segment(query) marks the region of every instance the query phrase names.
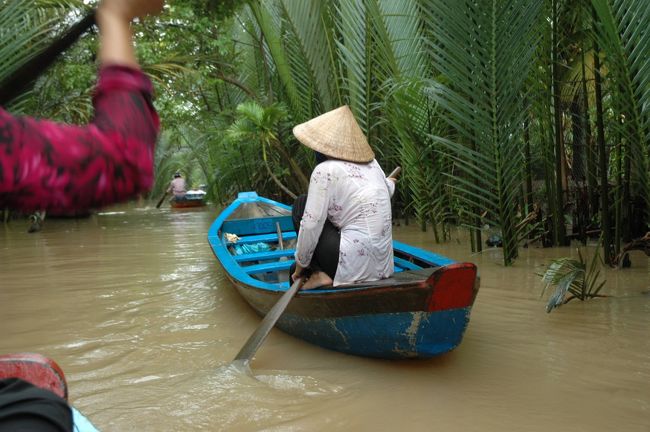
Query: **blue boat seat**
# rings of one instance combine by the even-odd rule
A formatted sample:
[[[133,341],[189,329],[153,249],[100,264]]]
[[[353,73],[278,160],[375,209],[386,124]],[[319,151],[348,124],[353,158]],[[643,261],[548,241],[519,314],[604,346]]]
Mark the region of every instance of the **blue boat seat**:
[[[282,257],[293,257],[295,250],[293,249],[287,249],[283,250],[266,251],[246,254],[238,255],[234,255],[233,257],[235,261],[240,263],[252,261],[265,260],[276,260]]]
[[[277,242],[278,238],[276,233],[272,233],[268,234],[254,235],[241,236],[237,243],[241,244],[244,243],[270,242]],[[288,240],[295,239],[297,236],[294,230],[289,232],[282,232],[283,240]],[[228,242],[229,245],[234,243]],[[223,231],[225,233],[229,231]]]
[[[273,216],[256,218],[227,220],[223,222],[221,231],[225,233],[231,233],[236,234],[241,237],[244,236],[273,233],[277,233],[277,226],[276,225],[278,222],[282,231],[293,231],[294,228],[291,215],[286,216]]]
[[[270,272],[276,272],[285,270],[289,270],[294,261],[295,260],[286,260],[284,261],[277,261],[259,264],[241,267],[243,271],[249,274],[256,274]]]
[[[405,259],[397,257],[394,257],[394,264],[399,267],[405,270],[417,270],[423,268]]]

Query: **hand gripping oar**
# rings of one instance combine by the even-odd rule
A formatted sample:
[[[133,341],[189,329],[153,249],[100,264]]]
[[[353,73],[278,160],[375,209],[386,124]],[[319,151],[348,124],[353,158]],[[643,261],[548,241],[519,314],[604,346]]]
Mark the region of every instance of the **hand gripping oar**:
[[[95,24],[95,12],[94,10],[76,23],[72,27],[34,57],[20,67],[0,84],[0,105],[4,106],[24,91],[26,87],[40,75],[56,60],[58,56],[75,43],[77,39]]]
[[[240,361],[246,366],[249,364],[256,352],[262,344],[288,305],[290,301],[298,291],[304,279],[300,276],[280,298],[263,319],[261,323],[253,334],[249,338],[236,356],[234,361]]]

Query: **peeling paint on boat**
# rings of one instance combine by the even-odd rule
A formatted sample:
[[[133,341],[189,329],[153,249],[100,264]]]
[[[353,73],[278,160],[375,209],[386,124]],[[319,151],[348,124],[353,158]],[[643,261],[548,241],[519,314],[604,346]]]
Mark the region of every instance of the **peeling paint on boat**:
[[[422,320],[424,316],[422,312],[413,312],[412,315],[411,325],[407,329],[404,335],[408,338],[410,344],[414,349],[416,346],[416,340],[418,331]]]

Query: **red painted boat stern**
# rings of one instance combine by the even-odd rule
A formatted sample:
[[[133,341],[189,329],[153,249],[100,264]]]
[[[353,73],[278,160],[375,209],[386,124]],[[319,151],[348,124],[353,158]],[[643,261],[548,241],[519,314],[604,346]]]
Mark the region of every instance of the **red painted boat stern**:
[[[477,268],[473,263],[455,263],[444,267],[435,272],[427,279],[427,283],[433,287],[432,293],[427,303],[427,311],[431,312],[436,311],[469,307],[473,304],[478,289]]]
[[[66,380],[63,371],[55,361],[39,354],[31,353],[21,353],[17,354],[0,355],[0,379],[7,378],[19,378],[41,388],[51,391],[61,397],[67,400],[68,394],[68,390]]]

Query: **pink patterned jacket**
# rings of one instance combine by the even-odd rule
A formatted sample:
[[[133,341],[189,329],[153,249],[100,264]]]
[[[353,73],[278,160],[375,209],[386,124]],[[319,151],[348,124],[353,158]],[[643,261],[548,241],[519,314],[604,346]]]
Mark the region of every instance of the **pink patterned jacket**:
[[[83,126],[68,125],[26,117],[15,117],[0,108],[0,207],[24,211],[42,210],[73,211],[95,208],[131,198],[137,194],[148,191],[153,184],[153,153],[160,125],[158,116],[151,102],[152,83],[141,71],[123,66],[109,66],[101,69],[93,100],[96,115],[90,124]]]

